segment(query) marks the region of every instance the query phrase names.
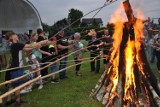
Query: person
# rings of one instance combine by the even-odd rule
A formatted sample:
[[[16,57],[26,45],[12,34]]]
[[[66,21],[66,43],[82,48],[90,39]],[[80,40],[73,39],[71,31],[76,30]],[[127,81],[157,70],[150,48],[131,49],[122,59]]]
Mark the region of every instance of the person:
[[[48,47],[49,46],[44,46],[40,49],[43,51],[47,52],[49,53],[47,54],[41,53],[43,54],[39,53],[41,55],[40,58],[42,63],[48,62],[47,61],[47,57],[52,55],[48,52]],[[43,30],[41,29],[37,29],[38,38],[37,42],[39,42],[45,40],[45,36]],[[41,71],[41,75],[44,76],[48,75],[48,67],[42,70]],[[42,67],[46,66],[48,64],[43,64]],[[47,79],[44,79],[44,82],[47,82]]]
[[[58,33],[57,39],[57,43],[58,53],[60,57],[64,57],[64,58],[60,60],[60,63],[59,70],[66,68],[67,64],[67,59],[69,58],[65,57],[63,56],[66,56],[68,53],[69,49],[73,48],[71,47],[73,46],[69,44],[73,44],[75,42],[72,40],[68,40],[68,38],[65,38],[64,31],[65,30],[60,30]],[[63,70],[63,71],[59,73],[60,79],[66,79],[67,78],[66,74],[66,70]]]
[[[160,74],[160,30],[157,38],[155,42],[156,50],[155,52],[157,60],[157,65],[158,71]]]
[[[154,42],[154,35],[151,36],[153,37],[149,40],[150,50],[150,63],[153,64],[155,59],[156,54],[155,56]]]
[[[100,47],[97,46],[102,42],[99,40],[97,40],[97,34],[95,30],[93,29],[91,30],[89,30],[91,31],[87,34],[93,38],[88,42],[88,48],[89,46],[88,50],[90,51],[90,60],[92,60],[91,63],[90,62],[91,68],[91,72],[99,73],[100,69],[100,55],[99,57],[100,53]],[[96,59],[96,67],[95,65],[95,61]],[[95,60],[93,60],[94,59],[95,57]]]
[[[104,43],[103,46],[103,53],[104,57],[103,61],[104,69],[105,71],[107,69],[107,65],[109,61],[110,49],[112,47],[112,43],[113,41],[111,37],[111,35],[109,35],[109,31],[107,30],[105,30],[104,33],[102,41]]]
[[[158,24],[160,25],[160,17],[158,20]]]
[[[29,65],[31,65],[30,68],[30,72],[38,70],[40,70],[40,65],[37,59],[36,60],[36,56],[31,52],[27,52],[27,56],[26,60]],[[40,77],[39,82],[40,84],[38,88],[39,90],[43,88],[43,83],[41,78]],[[37,72],[36,73],[35,72],[36,76],[40,76],[41,75],[40,72],[41,71]]]
[[[56,38],[54,35],[51,39],[51,41],[54,41],[54,43],[50,45],[49,46],[49,53],[50,53],[53,55],[48,58],[51,60],[48,60],[53,62],[56,61],[58,54],[58,50],[56,44]],[[51,65],[51,72],[53,73],[57,71],[57,63],[53,63],[55,64]],[[53,75],[51,78],[51,83],[58,83],[59,82],[57,78],[56,79],[56,75]]]
[[[39,48],[44,45],[48,45],[48,41],[43,41],[38,43],[32,44],[27,44],[19,43],[19,39],[17,35],[13,32],[8,32],[6,35],[6,39],[10,41],[11,43],[11,45],[10,50],[12,59],[11,60],[11,66],[10,68],[21,67],[23,65],[22,52],[23,51],[29,51],[35,48]],[[23,75],[23,69],[19,69],[17,68],[17,69],[10,71],[9,77],[11,78],[9,79],[14,79],[19,77]],[[20,92],[20,90],[17,90],[15,93],[16,97],[16,101],[15,106],[19,106],[23,103],[25,102],[21,99]],[[22,83],[23,85],[23,79],[19,79],[21,80],[18,80],[9,84],[9,90],[11,90],[16,87],[21,85]],[[11,99],[11,96],[8,96],[7,100],[6,105],[8,105],[12,103],[13,103]]]
[[[76,50],[80,50],[82,51],[80,51],[75,53],[74,56],[75,64],[79,64],[77,65],[76,66],[76,70],[75,68],[76,74],[76,76],[81,76],[81,74],[80,70],[81,64],[78,63],[82,63],[81,62],[83,58],[84,50],[82,50],[81,49],[83,48],[83,45],[80,40],[81,36],[80,33],[75,33],[74,36],[74,40],[76,41],[74,45],[73,46],[73,52],[78,51]]]

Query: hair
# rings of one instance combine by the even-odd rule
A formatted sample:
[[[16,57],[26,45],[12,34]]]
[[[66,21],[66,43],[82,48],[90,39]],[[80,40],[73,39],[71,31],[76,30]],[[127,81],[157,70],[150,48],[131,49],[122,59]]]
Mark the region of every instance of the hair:
[[[35,36],[37,33],[32,33],[31,36],[31,38]]]
[[[9,40],[11,36],[15,35],[17,33],[12,32],[8,32],[5,34],[6,40]]]
[[[74,39],[75,38],[78,36],[80,36],[80,33],[76,32],[74,35]]]
[[[44,32],[43,31],[40,27],[38,30],[37,28],[37,33],[38,35]]]

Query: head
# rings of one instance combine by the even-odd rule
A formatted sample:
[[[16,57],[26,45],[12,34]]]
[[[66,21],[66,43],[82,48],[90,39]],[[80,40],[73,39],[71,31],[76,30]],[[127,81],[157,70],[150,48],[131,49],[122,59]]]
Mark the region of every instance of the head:
[[[96,38],[97,34],[95,30],[96,29],[94,29],[90,30],[91,31],[87,34],[93,38]]]
[[[30,37],[31,41],[36,42],[38,38],[38,34],[36,33],[32,33],[31,35],[31,39]]]
[[[57,42],[56,37],[57,36],[53,36],[50,40],[54,43],[52,44],[56,44],[56,40]]]
[[[43,31],[40,27],[38,30],[37,28],[37,34],[40,35],[44,32]]]
[[[58,33],[58,35],[63,37],[64,35],[64,30],[60,30]]]
[[[104,35],[109,35],[109,31],[108,30],[104,30]]]
[[[76,40],[80,40],[81,37],[80,32],[79,34],[78,32],[74,34],[74,39]]]
[[[19,39],[17,35],[15,35],[17,34],[13,32],[10,32],[6,33],[6,39],[13,43],[17,43]]]

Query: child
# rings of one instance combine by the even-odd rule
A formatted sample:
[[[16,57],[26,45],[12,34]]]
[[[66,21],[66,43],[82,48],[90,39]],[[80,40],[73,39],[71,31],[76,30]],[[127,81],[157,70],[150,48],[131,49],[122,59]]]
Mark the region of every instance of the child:
[[[56,46],[56,42],[50,45],[49,46],[49,52],[53,55],[49,57],[50,61],[54,62],[55,61],[56,61],[57,58],[56,58],[58,54],[58,51]],[[56,72],[57,70],[57,64],[55,63],[51,66],[51,72]],[[51,79],[51,83],[57,83],[58,81],[58,79],[56,79],[56,75],[53,75]],[[51,38],[51,41],[56,41],[56,37],[55,36]]]
[[[41,69],[40,68],[40,66],[38,60],[37,60],[35,55],[31,52],[28,52],[28,56],[27,54],[28,58],[27,56],[26,61],[27,61],[30,66],[31,64],[30,70],[31,72],[37,70]],[[41,78],[39,79],[40,85],[38,88],[39,90],[43,88],[43,83]],[[41,75],[40,72],[41,71],[37,72],[36,73],[37,76]]]

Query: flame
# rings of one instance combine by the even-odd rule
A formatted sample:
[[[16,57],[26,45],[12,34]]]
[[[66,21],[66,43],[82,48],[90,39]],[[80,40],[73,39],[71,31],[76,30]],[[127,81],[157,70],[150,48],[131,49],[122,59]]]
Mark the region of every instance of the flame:
[[[124,71],[119,71],[120,53],[120,51],[124,51],[119,49],[122,41],[123,30],[124,28],[124,23],[126,20],[126,16],[123,15],[125,14],[121,14],[125,11],[124,10],[121,4],[112,16],[110,22],[113,22],[114,24],[114,33],[112,37],[114,41],[113,44],[113,48],[110,59],[110,64],[111,62],[112,66],[110,66],[107,73],[111,73],[110,78],[110,83],[107,87],[106,85],[106,90],[110,89],[108,88],[107,88],[111,83],[112,87],[110,90],[109,96],[106,105],[110,106],[114,106],[112,102],[115,97],[120,95],[117,95],[117,90],[119,81],[120,73],[124,74],[124,87],[122,99],[123,99],[123,104],[121,104],[125,107],[128,107],[132,105],[132,104],[137,106],[135,107],[138,107],[140,102],[136,91],[137,91],[135,76],[135,64],[139,65],[138,66],[139,71],[141,71],[142,75],[146,75],[145,74],[143,71],[143,64],[141,61],[140,56],[139,54],[142,47],[142,39],[144,38],[143,31],[144,26],[143,21],[144,17],[142,13],[139,9],[136,9],[137,17],[139,18],[135,19],[135,21],[133,26],[134,30],[134,33],[135,39],[130,39],[131,35],[129,34],[128,40],[126,46],[123,47],[125,47],[124,54],[124,67],[125,67]],[[128,23],[129,28],[130,27],[132,23]],[[146,90],[145,93],[147,93],[149,93]],[[148,96],[148,94],[147,94],[147,98]]]
[[[125,67],[126,65],[125,72],[125,85],[124,92],[124,96],[123,100],[126,102],[127,100],[127,102],[129,101],[130,103],[133,102],[132,99],[132,93],[133,95],[132,91],[134,87],[134,91],[136,88],[134,73],[134,57],[135,59],[134,46],[135,44],[133,40],[132,42],[129,38],[126,49],[125,50],[125,65],[126,63]]]

